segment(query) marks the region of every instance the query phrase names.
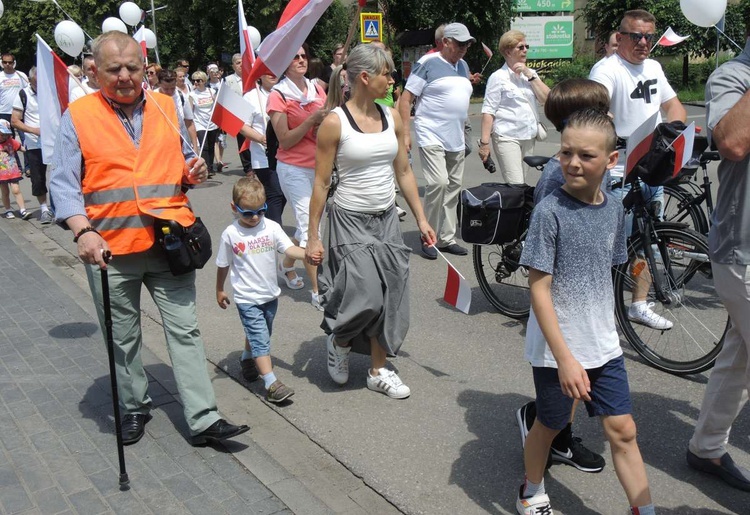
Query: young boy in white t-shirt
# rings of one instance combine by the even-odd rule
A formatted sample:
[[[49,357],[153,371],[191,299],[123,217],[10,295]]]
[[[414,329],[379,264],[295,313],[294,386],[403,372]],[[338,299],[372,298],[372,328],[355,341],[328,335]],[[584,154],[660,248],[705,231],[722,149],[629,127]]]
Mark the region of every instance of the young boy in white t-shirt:
[[[273,322],[277,309],[280,292],[276,272],[276,253],[282,253],[293,259],[305,259],[304,249],[294,245],[278,223],[264,217],[267,208],[264,188],[257,178],[242,178],[234,185],[232,209],[239,217],[222,234],[216,260],[217,270],[216,296],[219,306],[224,310],[229,304],[229,298],[223,287],[229,274],[234,298],[246,334],[245,347],[241,359],[242,373],[246,380],[252,381],[261,376],[266,390],[266,398],[269,402],[280,403],[292,396],[295,392],[278,380],[274,374],[270,354],[270,340]]]
[[[516,506],[517,512],[522,515],[552,514],[544,483],[544,472],[552,441],[568,423],[574,399],[583,399],[590,416],[599,416],[611,447],[613,464],[634,514],[653,515],[654,511],[644,464],[638,447],[627,375],[614,319],[614,296],[611,277],[611,267],[628,261],[622,204],[599,189],[605,173],[617,163],[618,153],[615,149],[616,133],[611,119],[600,110],[586,109],[571,114],[563,131],[559,158],[566,183],[548,195],[535,207],[520,262],[528,267],[532,309],[527,329],[525,358],[532,364],[536,396],[536,418],[526,439],[524,453],[526,479],[520,490]]]

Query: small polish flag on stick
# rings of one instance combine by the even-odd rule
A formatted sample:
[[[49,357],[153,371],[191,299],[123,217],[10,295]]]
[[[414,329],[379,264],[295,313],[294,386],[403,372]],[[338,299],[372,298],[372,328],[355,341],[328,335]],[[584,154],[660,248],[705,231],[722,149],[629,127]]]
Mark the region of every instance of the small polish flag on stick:
[[[253,89],[255,85],[250,79],[252,67],[255,60],[255,50],[252,45],[248,27],[243,8],[242,0],[238,0],[238,23],[240,31],[239,37],[240,45],[240,50],[242,62],[242,90],[243,94]]]
[[[36,57],[37,73],[37,100],[39,107],[40,141],[42,150],[43,164],[51,164],[56,139],[62,114],[67,110],[68,106],[70,91],[69,73],[66,65],[37,33],[37,53]]]
[[[143,25],[134,33],[133,37],[138,43],[141,48],[143,57],[147,65],[148,63],[148,54],[144,27]]]
[[[230,88],[224,87],[222,83],[214,105],[211,121],[235,138],[243,126],[246,120],[250,120],[252,116],[252,109],[249,103],[247,102]]]
[[[668,27],[666,31],[651,49],[652,51],[657,45],[666,46],[673,46],[678,44],[684,41],[690,37],[688,36],[680,36],[674,32],[672,28]]]
[[[449,304],[455,307],[466,314],[469,313],[471,302],[471,289],[469,283],[463,276],[445,256],[444,254],[434,247],[438,254],[445,260],[448,265],[448,271],[443,299]]]
[[[695,134],[695,122],[692,122],[670,145],[675,151],[675,163],[673,173],[673,177],[676,177],[680,171],[687,163],[691,159],[693,150]]]
[[[625,177],[629,174],[638,162],[650,149],[653,138],[653,133],[658,122],[659,112],[656,112],[633,131],[633,133],[628,137],[626,151]]]

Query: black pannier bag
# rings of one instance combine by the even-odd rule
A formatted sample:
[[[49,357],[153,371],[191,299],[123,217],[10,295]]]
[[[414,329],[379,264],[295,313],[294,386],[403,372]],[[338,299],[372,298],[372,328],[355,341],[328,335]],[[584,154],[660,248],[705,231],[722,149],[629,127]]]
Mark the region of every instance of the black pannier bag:
[[[654,187],[663,185],[673,178],[673,172],[675,164],[675,150],[671,146],[674,140],[686,129],[686,125],[680,121],[657,124],[649,150],[637,163],[625,181],[631,183],[637,177],[650,186]],[[699,145],[694,148],[693,157],[697,151],[702,152],[706,148]]]
[[[472,244],[498,244],[511,242],[520,237],[525,227],[524,221],[528,211],[526,204],[533,202],[533,187],[524,184],[518,185],[512,185],[501,183],[484,183],[478,186],[462,190],[458,207],[458,214],[461,230],[461,238],[466,242]]]
[[[171,273],[176,276],[182,275],[204,267],[212,255],[212,244],[210,234],[198,216],[194,223],[187,228],[175,221],[156,219],[154,227],[156,243],[164,249]]]

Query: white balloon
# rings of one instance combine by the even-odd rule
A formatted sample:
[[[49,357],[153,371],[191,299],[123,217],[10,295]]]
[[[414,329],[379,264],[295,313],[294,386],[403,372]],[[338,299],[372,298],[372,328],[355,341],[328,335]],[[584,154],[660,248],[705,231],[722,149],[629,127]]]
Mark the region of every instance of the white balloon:
[[[124,2],[119,8],[119,15],[122,20],[128,25],[132,26],[136,26],[141,20],[142,15],[142,11],[140,7],[132,2]]]
[[[0,1],[0,16],[1,18],[4,13],[4,6],[1,0]]]
[[[128,32],[127,26],[125,24],[121,19],[114,17],[108,17],[103,21],[102,26],[102,33],[113,31],[117,31],[122,32],[127,34]]]
[[[254,50],[257,52],[257,50],[261,42],[261,35],[257,28],[252,26],[248,26],[248,30],[250,41]]]
[[[683,13],[690,22],[701,27],[710,27],[719,22],[724,15],[727,5],[727,0],[713,0],[709,1],[703,0],[680,0],[680,6]]]
[[[57,24],[55,28],[54,35],[55,40],[60,49],[72,57],[77,57],[81,52],[85,43],[85,39],[83,31],[75,22],[68,20],[64,20]]]
[[[147,48],[152,49],[156,47],[157,43],[156,36],[153,31],[149,29],[144,27],[143,29]]]

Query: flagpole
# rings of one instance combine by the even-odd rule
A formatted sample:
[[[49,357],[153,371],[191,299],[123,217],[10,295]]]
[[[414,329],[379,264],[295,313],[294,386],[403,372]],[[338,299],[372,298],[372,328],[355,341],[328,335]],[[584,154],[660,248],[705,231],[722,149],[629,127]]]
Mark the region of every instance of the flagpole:
[[[149,97],[153,100],[153,103],[159,110],[169,124],[186,144],[188,145],[193,152],[195,152],[195,148],[193,147],[192,143],[185,138],[179,128],[175,126],[164,111],[159,104],[153,97],[153,93],[149,90],[143,89],[145,95]],[[200,157],[200,154],[197,155]]]
[[[344,58],[348,53],[348,49],[354,34],[356,28],[356,24],[360,14],[363,8],[363,6],[358,3],[358,7],[353,18],[348,31],[347,38],[344,45],[343,52]]]
[[[214,101],[209,117],[209,124],[212,123],[212,119],[213,115],[219,96],[224,85],[224,80],[220,84],[219,90],[217,92],[216,97],[214,97]],[[208,132],[210,132],[206,130],[202,141],[200,147],[198,154],[199,158],[201,156],[204,147]],[[210,88],[210,85],[205,87]]]
[[[725,37],[741,52],[744,50],[740,45],[733,40],[723,31],[716,25],[714,25],[714,27],[719,33]]]
[[[459,276],[459,277],[465,281],[466,281],[466,279],[460,272],[446,257],[437,247],[438,246],[434,245],[432,246],[436,251],[446,262]]]
[[[485,72],[484,71],[491,60],[491,57],[490,57],[482,68],[480,72],[480,76],[481,75]]]

